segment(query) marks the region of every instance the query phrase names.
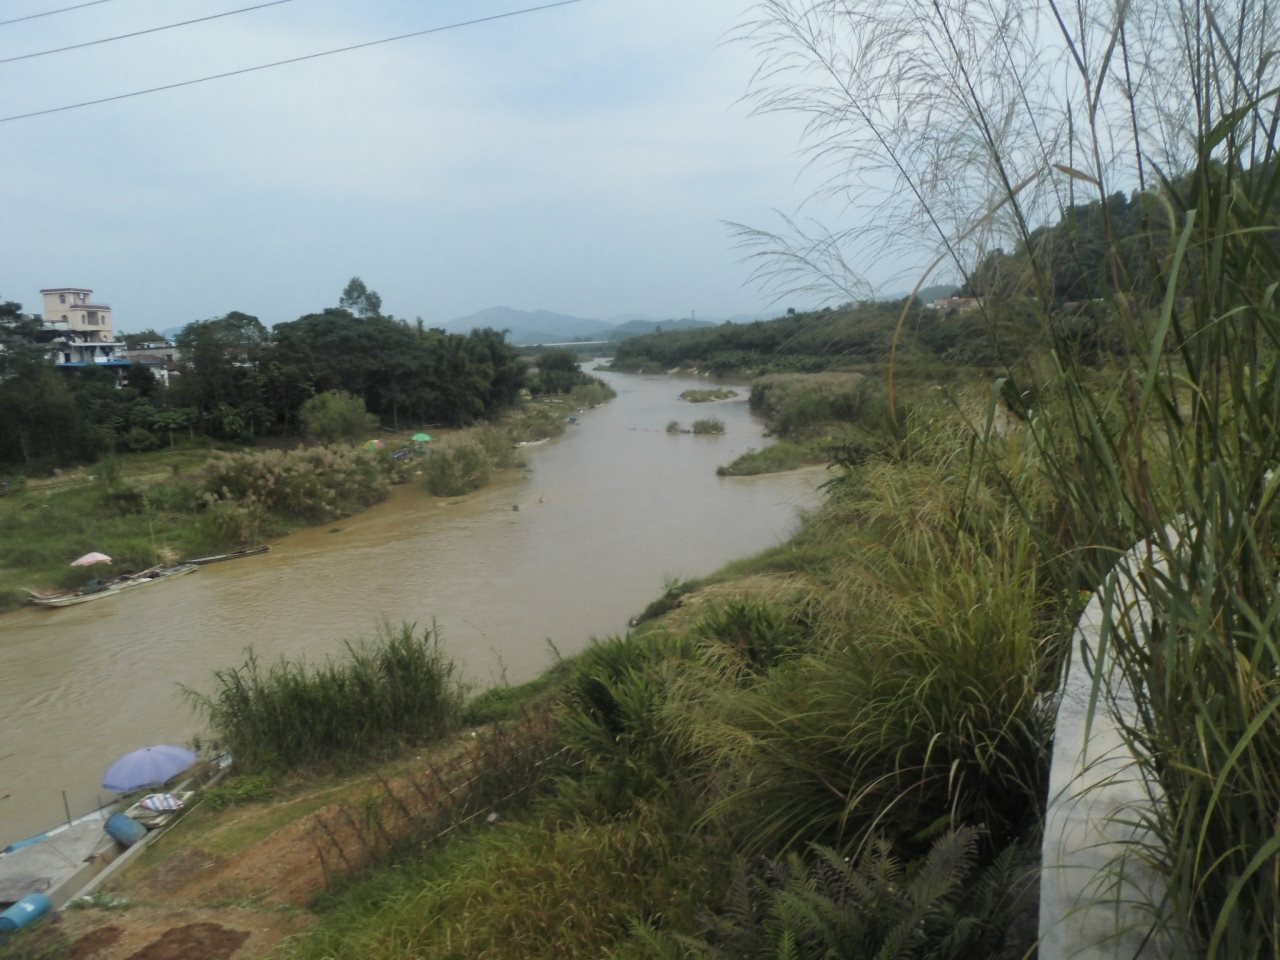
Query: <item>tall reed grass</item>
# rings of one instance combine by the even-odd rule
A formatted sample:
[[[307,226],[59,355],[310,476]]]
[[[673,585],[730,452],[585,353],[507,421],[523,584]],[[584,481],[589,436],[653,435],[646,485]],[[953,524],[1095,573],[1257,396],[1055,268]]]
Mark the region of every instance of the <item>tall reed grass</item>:
[[[965,441],[939,424],[939,438],[914,442],[939,456],[934,462],[871,462],[850,470],[836,486],[816,525],[840,532],[840,543],[825,551],[826,583],[816,588],[803,622],[808,644],[797,649],[774,616],[750,625],[767,648],[790,652],[748,689],[715,686],[696,674],[687,680],[676,719],[683,735],[732,788],[724,791],[711,811],[713,822],[741,832],[739,842],[752,849],[772,851],[812,841],[853,852],[879,832],[910,852],[948,826],[982,823],[994,843],[1006,844],[1034,825],[1046,782],[1049,721],[1041,696],[1053,685],[1063,645],[1053,591],[1041,582],[1043,562],[1016,505],[1005,492],[963,472]],[[1034,486],[1034,474],[1024,462],[1022,486]]]
[[[988,333],[1004,338],[1015,320],[1051,349],[1051,365],[1007,363],[1005,397],[1024,420],[1053,506],[1022,509],[1029,535],[1060,591],[1097,587],[1134,542],[1146,540],[1127,594],[1144,600],[1150,613],[1136,618],[1113,606],[1101,640],[1137,701],[1117,717],[1153,790],[1144,816],[1153,828],[1138,855],[1164,872],[1169,900],[1147,906],[1185,956],[1274,956],[1280,949],[1280,845],[1276,830],[1280,777],[1279,544],[1275,535],[1276,469],[1280,461],[1280,310],[1276,304],[1280,171],[1276,136],[1280,22],[1270,4],[1246,0],[1231,5],[1190,0],[1085,0],[1071,5],[963,0],[892,0],[875,4],[767,0],[750,30],[766,58],[757,92],[762,110],[797,110],[809,117],[814,153],[835,170],[890,169],[898,178],[877,209],[885,256],[931,231],[939,256],[979,290]],[[772,278],[847,291],[854,285],[841,249],[853,231],[817,240],[747,231],[746,241],[778,252]],[[995,430],[973,448],[974,470],[1004,473]],[[1095,298],[1092,313],[1064,304],[1078,288]],[[1102,677],[1098,709],[1112,709]],[[836,82],[813,83],[814,69]]]
[[[372,454],[350,447],[321,447],[305,449],[221,455],[207,464],[205,501],[212,507],[228,504],[240,509],[259,508],[310,523],[325,522],[355,513],[384,499],[390,489],[389,470],[386,461]]]
[[[438,739],[455,727],[466,695],[452,662],[443,652],[436,629],[404,624],[397,628],[383,624],[370,642],[347,642],[345,658],[311,666],[284,660],[263,668],[251,650],[242,666],[214,672],[214,691],[208,694],[184,687],[187,700],[206,719],[216,738],[245,772],[349,765],[384,758],[402,746]]]

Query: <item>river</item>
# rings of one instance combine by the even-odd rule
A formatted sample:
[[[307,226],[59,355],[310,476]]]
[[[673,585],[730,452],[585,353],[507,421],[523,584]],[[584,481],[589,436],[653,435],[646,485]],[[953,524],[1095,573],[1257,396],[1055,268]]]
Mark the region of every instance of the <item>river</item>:
[[[97,785],[108,763],[129,749],[160,742],[185,742],[200,725],[180,695],[180,684],[208,691],[213,670],[240,664],[249,646],[264,663],[283,657],[315,662],[341,652],[344,639],[370,636],[381,619],[438,624],[448,652],[476,685],[529,680],[551,662],[550,640],[563,654],[578,651],[593,637],[618,632],[673,579],[700,575],[789,538],[801,509],[817,504],[821,469],[752,478],[717,478],[714,468],[766,442],[744,398],[701,405],[678,400],[682,390],[707,384],[686,378],[603,375],[619,394],[612,402],[582,414],[561,438],[526,449],[528,471],[509,471],[490,486],[465,498],[432,499],[416,483],[396,488],[389,500],[356,517],[289,535],[265,555],[206,567],[197,573],[93,603],[61,609],[26,609],[0,617],[0,844],[37,832],[63,817],[63,790],[75,815],[110,797]],[[667,422],[719,417],[727,427],[723,436],[668,435]]]

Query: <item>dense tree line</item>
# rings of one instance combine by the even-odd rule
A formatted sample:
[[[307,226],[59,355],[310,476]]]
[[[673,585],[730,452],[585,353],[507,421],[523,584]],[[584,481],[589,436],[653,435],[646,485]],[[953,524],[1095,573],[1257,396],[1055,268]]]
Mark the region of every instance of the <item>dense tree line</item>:
[[[534,367],[527,384],[530,393],[534,395],[553,395],[570,393],[575,387],[599,381],[580,369],[578,356],[573,350],[564,348],[550,348],[539,351],[534,358]]]
[[[0,464],[37,468],[87,461],[115,450],[146,450],[169,444],[184,435],[239,442],[267,435],[298,435],[301,429],[299,411],[309,398],[327,391],[344,391],[360,399],[377,420],[395,429],[409,423],[460,425],[489,417],[515,401],[524,384],[525,364],[499,331],[484,329],[461,335],[406,322],[381,313],[381,299],[356,278],[345,289],[339,305],[268,329],[256,317],[239,311],[189,324],[176,339],[180,357],[177,374],[166,389],[146,366],[134,364],[121,379],[113,369],[56,370],[40,342],[40,322],[22,314],[19,303],[0,303]],[[128,337],[135,343],[160,338],[152,330]]]
[[[788,314],[772,320],[650,335],[619,342],[613,364],[617,369],[655,371],[679,367],[694,368],[720,375],[743,370],[754,373],[826,371],[834,367],[884,363],[889,359],[905,301],[852,304],[810,312]],[[945,313],[914,302],[906,308],[906,319],[898,346],[898,357],[904,360],[939,360],[996,366],[1008,352],[1022,350],[1028,337],[1012,318],[993,318],[990,312],[974,310],[961,314]],[[991,323],[1013,326],[1002,342],[990,336]]]
[[[1112,194],[1103,200],[1067,205],[1058,221],[1035,228],[1011,253],[999,248],[982,257],[958,292],[959,297],[981,299],[981,308],[944,311],[930,310],[923,303],[911,305],[897,347],[903,360],[938,360],[982,366],[1007,365],[1035,348],[1033,318],[1049,311],[1085,360],[1103,355],[1111,346],[1106,301],[1121,292],[1136,307],[1151,306],[1163,287],[1156,281],[1177,237],[1169,222],[1168,206],[1157,193]],[[904,304],[900,301],[856,304],[747,324],[656,334],[620,342],[614,363],[619,369],[638,370],[697,367],[717,374],[746,369],[755,372],[805,372],[887,361]],[[1191,284],[1199,267],[1193,254],[1184,267],[1183,286]],[[1185,178],[1163,185],[1174,196],[1190,188]],[[1262,168],[1241,176],[1258,177]],[[1280,241],[1273,242],[1280,263]]]

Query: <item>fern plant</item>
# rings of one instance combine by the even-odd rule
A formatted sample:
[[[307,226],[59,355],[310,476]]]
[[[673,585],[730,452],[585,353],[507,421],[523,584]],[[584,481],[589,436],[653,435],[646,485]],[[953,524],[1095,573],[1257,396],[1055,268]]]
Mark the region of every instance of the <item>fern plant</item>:
[[[706,919],[704,931],[697,938],[639,930],[637,937],[653,955],[718,960],[893,960],[904,957],[943,960],[1022,955],[1020,945],[1006,947],[1007,931],[1036,874],[1022,865],[1018,847],[1008,847],[984,867],[980,862],[979,830],[963,828],[940,837],[925,857],[905,865],[897,859],[888,840],[876,839],[855,865],[830,848],[813,847],[808,857],[793,853],[780,861],[738,861],[723,911]]]

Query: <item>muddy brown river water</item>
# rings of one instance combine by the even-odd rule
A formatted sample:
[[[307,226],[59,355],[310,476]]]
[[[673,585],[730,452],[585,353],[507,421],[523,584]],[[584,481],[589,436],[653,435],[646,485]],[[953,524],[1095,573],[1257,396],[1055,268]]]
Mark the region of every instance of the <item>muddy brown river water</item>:
[[[452,500],[432,499],[415,484],[396,488],[390,499],[359,516],[294,534],[275,544],[269,554],[202,568],[198,573],[89,604],[53,610],[29,609],[0,618],[0,846],[39,831],[62,818],[64,789],[74,816],[111,797],[97,785],[109,762],[130,749],[158,742],[181,743],[200,731],[198,722],[179,694],[179,684],[207,690],[212,671],[239,664],[250,646],[263,662],[283,657],[316,661],[341,652],[344,639],[370,636],[380,620],[437,623],[448,651],[476,685],[529,680],[551,662],[550,640],[564,654],[582,649],[592,637],[624,631],[629,618],[657,596],[669,579],[697,576],[786,539],[797,525],[798,511],[818,503],[822,469],[753,478],[718,478],[714,468],[767,441],[747,408],[745,387],[737,400],[692,405],[677,399],[682,390],[706,384],[686,378],[603,375],[619,393],[613,402],[584,413],[563,437],[525,450],[529,471],[512,471],[479,493]],[[666,424],[711,416],[726,423],[724,436],[667,435]]]

